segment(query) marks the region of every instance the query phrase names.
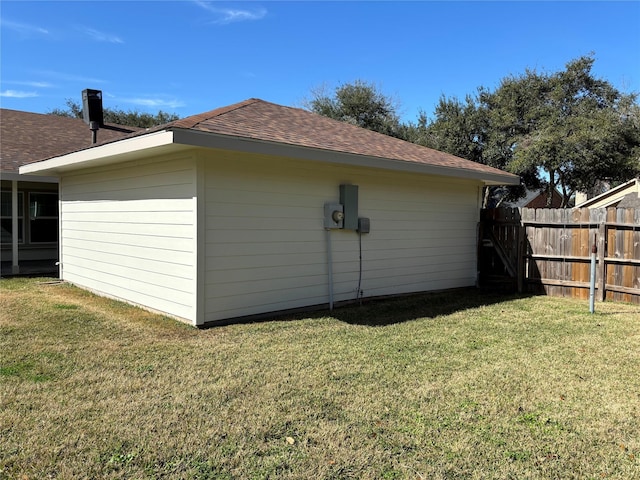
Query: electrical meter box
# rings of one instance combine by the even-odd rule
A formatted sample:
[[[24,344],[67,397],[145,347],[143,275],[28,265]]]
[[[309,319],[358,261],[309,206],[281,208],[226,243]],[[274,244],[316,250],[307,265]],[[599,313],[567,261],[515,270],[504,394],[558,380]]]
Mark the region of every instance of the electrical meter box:
[[[352,230],[358,230],[358,185],[343,184],[339,186],[340,196],[340,202],[344,207],[344,220],[342,228]]]
[[[342,204],[332,203],[325,203],[324,208],[324,229],[342,229],[344,222],[344,209]]]

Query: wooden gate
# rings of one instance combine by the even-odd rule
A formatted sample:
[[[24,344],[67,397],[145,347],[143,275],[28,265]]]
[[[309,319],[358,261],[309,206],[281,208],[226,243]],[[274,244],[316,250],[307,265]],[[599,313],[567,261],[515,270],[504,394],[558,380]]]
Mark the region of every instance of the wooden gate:
[[[479,231],[479,281],[481,286],[523,292],[544,292],[549,295],[585,298],[589,297],[591,252],[594,243],[597,249],[596,295],[598,300],[610,300],[640,303],[640,209],[514,209],[483,209]]]
[[[478,265],[480,286],[494,289],[510,291],[522,291],[522,260],[524,244],[524,232],[521,221],[519,209],[514,208],[482,209],[479,230]]]

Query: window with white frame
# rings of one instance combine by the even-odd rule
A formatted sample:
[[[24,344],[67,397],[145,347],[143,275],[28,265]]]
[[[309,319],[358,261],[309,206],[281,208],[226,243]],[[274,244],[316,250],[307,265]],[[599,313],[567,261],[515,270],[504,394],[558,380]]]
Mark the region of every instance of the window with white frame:
[[[30,192],[29,195],[29,243],[53,243],[58,241],[58,193]]]
[[[2,244],[12,244],[12,239],[13,226],[12,217],[12,192],[9,190],[0,190],[0,237]],[[17,207],[18,215],[18,243],[24,243],[24,210],[23,193],[18,191],[18,203]]]

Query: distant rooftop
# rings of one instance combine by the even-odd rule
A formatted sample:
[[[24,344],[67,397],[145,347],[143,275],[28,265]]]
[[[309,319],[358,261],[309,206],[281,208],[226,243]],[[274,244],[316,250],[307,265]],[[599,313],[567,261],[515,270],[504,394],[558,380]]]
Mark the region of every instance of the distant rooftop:
[[[43,159],[61,155],[76,150],[91,146],[92,136],[88,126],[82,119],[78,119],[49,114],[42,114],[6,109],[0,109],[0,168],[3,173],[18,173],[18,167]],[[134,127],[125,127],[111,124],[107,124],[97,132],[98,144],[116,140],[141,129]]]

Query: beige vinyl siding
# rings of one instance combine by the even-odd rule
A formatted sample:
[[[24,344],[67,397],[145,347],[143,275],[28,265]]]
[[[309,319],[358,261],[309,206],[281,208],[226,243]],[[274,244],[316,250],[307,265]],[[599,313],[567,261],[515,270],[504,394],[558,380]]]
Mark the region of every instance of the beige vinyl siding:
[[[362,285],[366,296],[372,296],[454,288],[474,285],[476,280],[476,229],[479,216],[478,195],[479,185],[470,182],[434,177],[405,176],[405,181],[385,184],[385,177],[379,176],[371,186],[371,190],[362,190],[361,203],[366,206],[366,211],[362,208],[362,216],[372,216],[372,234],[363,237],[363,263],[367,268],[366,282]]]
[[[195,322],[196,242],[195,235],[196,187],[195,162],[189,157],[154,159],[77,171],[62,178],[61,197],[61,249],[62,275],[65,280],[109,296],[118,298]]]
[[[324,203],[339,201],[339,184],[351,183],[359,186],[359,216],[371,218],[371,233],[362,236],[363,273],[361,287],[365,297],[470,286],[476,282],[476,228],[479,215],[478,194],[479,182],[467,181],[254,155],[243,155],[225,152],[210,153],[205,162],[206,248],[205,275],[205,320],[209,321],[329,303],[326,232],[323,227]],[[334,302],[356,299],[359,273],[358,234],[353,231],[332,230],[330,234],[333,258]]]

